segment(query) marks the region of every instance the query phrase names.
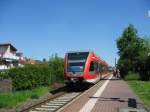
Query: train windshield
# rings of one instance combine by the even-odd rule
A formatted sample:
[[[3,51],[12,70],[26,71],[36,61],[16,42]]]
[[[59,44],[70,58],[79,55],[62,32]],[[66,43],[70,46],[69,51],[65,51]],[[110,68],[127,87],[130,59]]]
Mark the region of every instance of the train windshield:
[[[88,56],[89,52],[78,52],[76,53],[68,53],[68,64],[67,71],[70,72],[77,73],[75,72],[80,72],[80,73],[84,71],[85,64]]]

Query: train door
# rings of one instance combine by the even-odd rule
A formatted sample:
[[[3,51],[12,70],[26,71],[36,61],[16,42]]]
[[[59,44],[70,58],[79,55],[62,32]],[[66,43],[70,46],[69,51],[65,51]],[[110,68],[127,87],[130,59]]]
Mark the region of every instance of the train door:
[[[96,80],[97,78],[97,82],[100,78],[100,73],[99,64],[96,62],[92,61],[90,65],[89,74],[95,77]]]

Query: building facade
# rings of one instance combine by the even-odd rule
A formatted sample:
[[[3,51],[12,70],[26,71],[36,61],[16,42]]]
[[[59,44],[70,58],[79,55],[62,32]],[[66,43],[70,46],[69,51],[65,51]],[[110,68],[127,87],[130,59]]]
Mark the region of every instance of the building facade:
[[[3,43],[5,44],[0,44],[0,70],[4,70],[12,68],[19,65],[19,60],[22,58],[17,55],[17,50],[12,44],[8,43]]]

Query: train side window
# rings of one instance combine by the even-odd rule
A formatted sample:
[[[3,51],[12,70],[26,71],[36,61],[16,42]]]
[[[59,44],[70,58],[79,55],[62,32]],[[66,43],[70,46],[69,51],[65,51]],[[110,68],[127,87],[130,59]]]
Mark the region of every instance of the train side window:
[[[105,67],[103,65],[102,67],[102,72],[106,71],[105,70]]]
[[[95,73],[99,72],[98,63],[94,62],[91,62],[90,67],[90,71],[89,69],[90,73],[91,74],[97,74]]]
[[[92,74],[94,73],[94,62],[91,62],[90,67],[90,71],[89,69],[91,75]]]
[[[99,63],[99,72],[102,72],[102,67]]]
[[[98,65],[98,64],[99,63],[94,62],[94,70],[96,74],[99,70]]]

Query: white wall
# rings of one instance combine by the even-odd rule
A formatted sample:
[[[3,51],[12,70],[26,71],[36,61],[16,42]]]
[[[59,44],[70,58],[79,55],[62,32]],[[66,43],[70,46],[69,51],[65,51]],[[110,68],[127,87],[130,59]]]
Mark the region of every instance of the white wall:
[[[3,59],[4,58],[12,59],[19,60],[19,58],[20,57],[16,56],[17,55],[10,52],[11,50],[10,51],[10,46],[8,46],[8,48],[4,50],[3,48],[3,51],[5,51],[3,55]]]
[[[0,65],[0,70],[5,70],[10,68],[5,65]]]

